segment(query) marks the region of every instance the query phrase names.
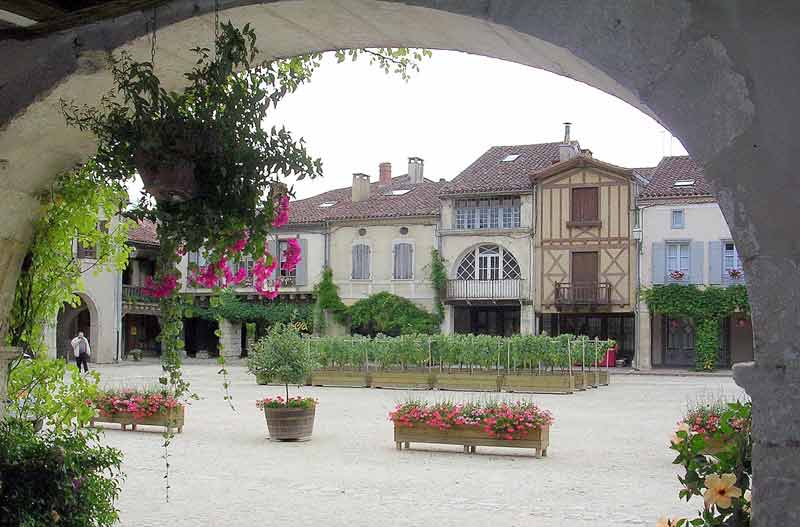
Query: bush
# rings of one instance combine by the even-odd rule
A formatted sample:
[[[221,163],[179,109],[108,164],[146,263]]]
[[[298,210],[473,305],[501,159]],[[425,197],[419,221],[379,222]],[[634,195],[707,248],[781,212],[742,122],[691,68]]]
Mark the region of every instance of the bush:
[[[695,519],[677,518],[663,522],[676,527],[703,526],[749,527],[750,523],[750,492],[752,477],[751,403],[736,402],[727,404],[715,402],[701,404],[691,408],[680,424],[671,441],[670,448],[678,453],[673,463],[684,466],[685,472],[679,479],[683,487],[678,496],[688,501],[694,496],[704,496],[705,507]]]
[[[384,334],[394,336],[419,333],[432,334],[438,332],[438,320],[436,316],[422,309],[409,300],[386,292],[381,292],[359,301],[349,308],[351,324],[351,329],[355,332],[366,335]]]
[[[308,349],[308,345],[301,337],[297,329],[289,325],[279,323],[272,326],[269,333],[259,341],[248,355],[247,363],[249,372],[268,383],[275,381],[285,385],[288,399],[288,385],[304,383],[315,363]]]
[[[122,476],[120,469],[122,454],[116,449],[97,445],[92,435],[76,431],[47,432],[41,435],[36,434],[29,423],[10,418],[0,422],[0,525],[33,527],[52,525],[63,527],[90,527],[111,526],[118,521],[118,513],[113,504],[120,493]]]

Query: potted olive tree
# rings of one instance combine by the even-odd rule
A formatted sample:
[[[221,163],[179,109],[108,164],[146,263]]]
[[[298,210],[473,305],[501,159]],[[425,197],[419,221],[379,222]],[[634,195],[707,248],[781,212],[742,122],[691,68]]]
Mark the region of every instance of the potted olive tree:
[[[299,385],[304,383],[314,365],[314,360],[296,328],[287,324],[278,323],[273,325],[268,334],[258,342],[248,356],[248,370],[266,383],[279,382],[285,386],[285,396],[269,397],[257,401],[257,407],[264,409],[270,439],[280,441],[310,439],[312,434],[317,401],[313,398],[297,396],[289,397],[289,384]]]

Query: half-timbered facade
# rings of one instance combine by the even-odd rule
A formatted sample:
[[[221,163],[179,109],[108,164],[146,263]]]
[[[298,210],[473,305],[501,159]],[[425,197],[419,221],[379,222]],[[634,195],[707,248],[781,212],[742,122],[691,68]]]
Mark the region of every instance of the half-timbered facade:
[[[623,353],[632,356],[634,351],[637,243],[633,236],[633,206],[639,182],[634,171],[594,159],[587,150],[578,155],[531,175],[537,207],[533,249],[535,257],[535,304],[540,330],[551,334],[570,333],[616,339]]]

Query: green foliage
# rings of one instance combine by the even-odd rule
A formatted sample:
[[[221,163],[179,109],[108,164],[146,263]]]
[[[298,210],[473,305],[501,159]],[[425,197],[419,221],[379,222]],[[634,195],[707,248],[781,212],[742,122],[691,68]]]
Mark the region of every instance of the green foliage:
[[[721,320],[737,312],[749,313],[750,309],[746,288],[742,284],[728,287],[706,287],[701,289],[694,285],[686,285],[670,284],[643,290],[642,295],[652,313],[657,313],[672,317],[692,319],[695,327],[695,339],[696,369],[703,371],[711,371],[715,368],[719,347],[719,325]]]
[[[380,334],[374,338],[358,337],[327,337],[309,340],[309,345],[316,362],[325,368],[362,369],[367,364],[374,364],[381,368],[435,367],[517,371],[527,371],[534,372],[568,368],[572,358],[572,364],[582,364],[589,368],[604,358],[607,350],[614,345],[614,340],[598,341],[595,355],[595,340],[565,334],[558,337],[523,335],[505,338],[488,335],[474,335],[464,334],[442,335],[408,334],[392,337]],[[585,362],[581,350],[585,344],[586,348]]]
[[[440,324],[444,319],[445,313],[443,299],[446,293],[447,279],[447,273],[445,265],[445,261],[437,249],[432,249],[431,254],[430,279],[433,285],[434,291],[434,303],[435,313]]]
[[[255,322],[268,326],[277,323],[293,324],[297,327],[310,327],[312,319],[312,306],[308,304],[298,304],[278,300],[272,301],[245,301],[229,289],[219,293],[219,303],[206,308],[201,306],[191,305],[186,308],[185,313],[186,318],[202,318],[208,320],[217,320],[221,318],[236,322]]]
[[[50,191],[41,197],[42,214],[35,224],[33,241],[16,287],[8,331],[8,343],[38,354],[43,348],[43,328],[53,321],[64,304],[78,306],[81,301],[77,293],[83,289],[82,274],[89,272],[99,273],[110,270],[121,270],[125,268],[131,248],[127,244],[129,221],[123,220],[117,224],[107,221],[107,230],[99,229],[100,223],[114,217],[127,201],[127,190],[118,182],[109,182],[98,175],[96,162],[90,161],[80,169],[60,175]],[[81,262],[73,248],[76,241],[85,247],[96,247],[96,260]]]
[[[0,420],[0,521],[1,525],[33,527],[56,525],[66,527],[102,527],[115,525],[119,519],[114,504],[121,490],[121,452],[114,448],[99,446],[93,436],[80,431],[50,431],[37,435],[29,423],[14,419]]]
[[[417,333],[434,334],[438,329],[438,322],[435,315],[430,314],[409,300],[386,292],[380,292],[357,302],[349,308],[351,328],[354,331],[363,334],[375,335],[381,333],[394,336],[402,334],[410,334]]]
[[[326,267],[323,271],[321,280],[314,288],[315,305],[314,309],[315,313],[315,331],[322,334],[324,323],[324,311],[332,311],[334,318],[341,324],[348,325],[348,309],[339,296],[338,291],[338,287],[334,284],[332,270]]]
[[[247,361],[248,371],[267,382],[277,381],[283,384],[299,384],[304,383],[315,363],[308,350],[308,346],[294,327],[286,324],[279,323],[272,326],[269,333],[256,344],[254,349],[249,352]]]
[[[80,428],[88,425],[94,414],[93,409],[85,403],[94,398],[98,391],[99,375],[93,371],[83,376],[74,365],[69,365],[62,359],[50,359],[39,357],[34,359],[20,359],[12,367],[8,381],[8,392],[11,403],[10,412],[23,419],[40,419],[46,421],[49,426],[57,432],[73,428]]]
[[[749,491],[752,481],[752,468],[751,403],[734,402],[726,404],[721,412],[713,405],[708,408],[695,408],[684,421],[683,428],[675,432],[670,448],[678,453],[673,463],[683,467],[686,472],[678,477],[682,487],[678,496],[688,501],[695,496],[704,496],[707,491],[707,478],[725,475],[735,480],[735,486],[740,496],[732,498],[730,506],[726,507],[712,501],[693,519],[682,519],[674,524],[683,527],[693,526],[714,527],[750,527],[750,506]]]

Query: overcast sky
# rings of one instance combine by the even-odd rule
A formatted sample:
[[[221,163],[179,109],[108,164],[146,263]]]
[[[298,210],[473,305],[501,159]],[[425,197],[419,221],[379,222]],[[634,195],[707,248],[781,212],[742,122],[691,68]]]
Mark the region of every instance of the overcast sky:
[[[323,160],[324,178],[314,181],[303,180],[295,185],[296,195],[301,198],[334,188],[349,186],[354,172],[364,172],[377,179],[378,163],[391,161],[394,175],[406,174],[408,156],[419,156],[425,160],[425,177],[452,179],[490,146],[560,141],[563,136],[563,121],[572,121],[572,137],[602,160],[626,167],[655,166],[663,155],[686,154],[681,144],[652,119],[626,103],[584,84],[547,72],[508,62],[455,52],[434,51],[407,83],[397,75],[387,75],[364,58],[355,63],[339,64],[329,56],[309,83],[284,100],[272,118],[275,123],[284,124],[297,138],[304,137],[311,153]]]

